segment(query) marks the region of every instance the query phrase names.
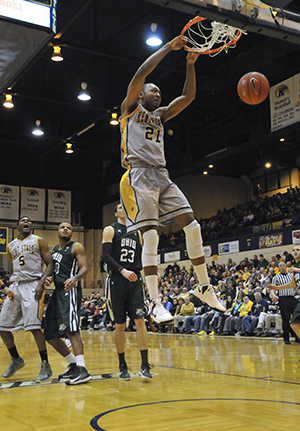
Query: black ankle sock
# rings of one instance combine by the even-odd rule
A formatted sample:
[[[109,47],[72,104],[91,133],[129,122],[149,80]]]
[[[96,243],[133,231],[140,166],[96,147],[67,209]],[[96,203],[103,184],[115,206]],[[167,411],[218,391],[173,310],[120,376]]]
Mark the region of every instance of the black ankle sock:
[[[124,352],[119,354],[118,355],[119,359],[119,363],[120,367],[122,365],[126,365],[125,357],[125,353]]]
[[[43,351],[39,351],[40,356],[42,361],[46,360],[44,361],[48,362],[47,350],[46,349]]]
[[[17,352],[16,346],[11,347],[13,348],[8,349],[9,352],[12,358],[18,359],[19,357],[18,350]]]
[[[142,366],[147,366],[148,364],[148,350],[142,350],[140,351],[142,360]]]

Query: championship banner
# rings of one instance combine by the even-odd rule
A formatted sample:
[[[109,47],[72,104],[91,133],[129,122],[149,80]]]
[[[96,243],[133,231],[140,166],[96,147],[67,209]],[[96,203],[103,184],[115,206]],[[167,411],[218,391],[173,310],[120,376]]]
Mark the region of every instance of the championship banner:
[[[300,244],[300,230],[294,230],[296,231],[292,231],[292,243],[295,244]]]
[[[239,241],[237,240],[238,241],[233,241],[225,243],[222,243],[218,244],[218,253],[219,255],[226,254],[235,253],[239,252]]]
[[[180,250],[172,252],[164,253],[164,262],[166,263],[170,262],[179,261],[180,259]]]
[[[6,254],[7,252],[7,244],[8,232],[8,228],[4,227],[0,227],[0,254]]]
[[[212,255],[212,250],[211,246],[203,246],[204,256],[206,258],[211,257]]]
[[[45,222],[45,189],[35,188],[21,187],[21,212],[20,217],[27,216],[33,221]]]
[[[300,100],[300,73],[290,78],[275,85],[270,88],[270,106],[271,128],[272,132],[283,128],[300,121],[300,108],[299,104]]]
[[[268,248],[283,245],[283,233],[279,233],[274,235],[270,235],[260,236],[259,239],[259,249]]]
[[[48,190],[48,212],[47,221],[54,223],[60,223],[64,221],[71,223],[71,191],[52,190]]]
[[[0,185],[0,219],[15,220],[19,220],[19,187],[13,186],[4,185]]]

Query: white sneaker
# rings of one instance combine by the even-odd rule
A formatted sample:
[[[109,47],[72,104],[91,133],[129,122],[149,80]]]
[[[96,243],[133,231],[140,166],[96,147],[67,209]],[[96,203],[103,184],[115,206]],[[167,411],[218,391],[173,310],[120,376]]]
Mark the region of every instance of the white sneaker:
[[[47,380],[52,376],[52,372],[50,364],[45,360],[43,360],[41,364],[41,369],[39,375],[36,379],[36,381],[37,383],[42,382]]]
[[[168,322],[172,321],[174,318],[169,311],[166,310],[161,303],[157,302],[155,301],[157,300],[152,300],[150,311],[150,315],[157,324]]]
[[[223,304],[219,301],[216,295],[212,286],[210,285],[204,285],[200,286],[199,283],[195,288],[193,294],[197,297],[203,302],[207,303],[210,307],[215,308],[221,311],[225,312],[227,310],[226,309]]]
[[[8,368],[6,369],[2,375],[3,378],[8,378],[12,376],[20,369],[26,365],[25,361],[20,357],[16,359],[16,358],[11,357],[11,361]]]

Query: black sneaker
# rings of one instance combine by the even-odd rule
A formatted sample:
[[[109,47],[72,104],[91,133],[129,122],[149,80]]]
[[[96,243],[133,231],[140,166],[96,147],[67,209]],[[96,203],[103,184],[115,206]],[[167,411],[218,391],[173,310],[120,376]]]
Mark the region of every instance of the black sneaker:
[[[119,379],[122,380],[127,381],[131,380],[131,377],[129,373],[128,374],[128,369],[126,364],[121,364],[119,368]]]
[[[85,367],[81,366],[76,366],[76,375],[72,378],[66,381],[66,384],[69,385],[76,385],[86,383],[92,380],[92,376],[89,373]]]
[[[58,380],[65,379],[70,379],[74,378],[77,374],[76,373],[77,367],[76,363],[70,363],[64,373],[59,375],[58,378]]]
[[[150,374],[150,370],[151,366],[149,364],[147,365],[142,365],[141,370],[140,368],[139,374],[142,378],[144,382],[151,382],[152,380],[152,375]]]

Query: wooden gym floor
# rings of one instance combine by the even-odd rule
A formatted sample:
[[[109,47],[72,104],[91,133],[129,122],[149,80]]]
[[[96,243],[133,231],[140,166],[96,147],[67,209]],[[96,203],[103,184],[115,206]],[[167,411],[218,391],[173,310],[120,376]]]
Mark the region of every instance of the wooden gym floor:
[[[131,382],[119,382],[118,377],[118,364],[112,332],[83,331],[82,335],[85,345],[86,366],[94,377],[91,383],[71,387],[57,381],[57,375],[63,371],[66,363],[49,345],[48,350],[53,372],[52,378],[47,383],[37,384],[32,380],[39,374],[39,357],[31,334],[21,331],[14,334],[20,354],[27,362],[26,366],[9,379],[0,378],[0,430],[35,431],[61,431],[73,429],[80,431],[97,430],[113,431],[220,430],[277,430],[298,428],[300,419],[300,344],[284,345],[283,340],[234,337],[205,337],[149,333],[150,361],[154,364],[152,384],[144,383],[138,375],[140,360],[135,333],[126,333],[126,356],[132,377]],[[0,340],[0,376],[9,364],[8,352]]]

